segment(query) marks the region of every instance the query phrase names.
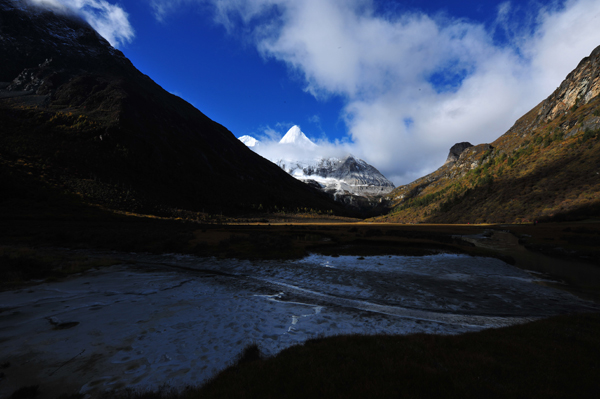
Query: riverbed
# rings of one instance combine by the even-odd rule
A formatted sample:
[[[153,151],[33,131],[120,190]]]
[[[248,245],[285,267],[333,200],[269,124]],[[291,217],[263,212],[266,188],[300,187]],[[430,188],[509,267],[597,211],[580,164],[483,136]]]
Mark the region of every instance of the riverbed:
[[[233,362],[246,346],[256,343],[264,355],[271,356],[286,348],[311,338],[343,334],[403,334],[420,333],[455,334],[512,325],[558,314],[598,310],[597,305],[549,285],[560,284],[539,273],[530,273],[496,259],[447,254],[417,257],[399,256],[335,256],[311,255],[301,260],[263,261],[205,258],[175,254],[157,255],[126,253],[96,253],[122,260],[122,264],[89,272],[60,281],[0,293],[0,391],[0,397],[6,397],[21,386],[39,385],[40,397],[53,398],[62,393],[79,392],[93,397],[103,391],[128,387],[151,390],[165,383],[178,388],[202,383]]]

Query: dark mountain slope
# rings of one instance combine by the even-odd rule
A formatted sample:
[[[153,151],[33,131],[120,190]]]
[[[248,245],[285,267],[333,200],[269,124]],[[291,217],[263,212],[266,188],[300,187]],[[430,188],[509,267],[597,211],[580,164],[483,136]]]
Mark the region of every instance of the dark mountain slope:
[[[598,47],[571,72],[555,92],[516,122],[507,132],[492,143],[470,147],[464,144],[453,149],[446,163],[436,171],[409,184],[397,188],[387,197],[393,208],[386,220],[409,222],[442,222],[446,223],[469,222],[516,222],[540,220],[559,220],[600,216],[600,47]]]
[[[133,67],[121,52],[113,48],[85,22],[77,18],[25,6],[19,1],[0,0],[0,83],[0,159],[3,173],[10,173],[15,168],[26,167],[29,173],[43,182],[83,196],[87,200],[114,208],[166,214],[175,208],[196,210],[231,212],[262,207],[310,208],[340,210],[339,206],[315,190],[291,177],[275,165],[251,152],[225,128],[211,120],[185,101],[167,92]]]

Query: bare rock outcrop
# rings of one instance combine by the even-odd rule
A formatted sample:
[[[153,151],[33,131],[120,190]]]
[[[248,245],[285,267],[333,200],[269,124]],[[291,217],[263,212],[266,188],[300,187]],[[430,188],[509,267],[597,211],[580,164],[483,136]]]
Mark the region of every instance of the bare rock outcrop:
[[[570,109],[587,104],[593,99],[600,94],[600,45],[587,57],[582,60],[576,69],[572,71],[556,90],[542,104],[538,114],[538,119],[547,122],[563,115]]]
[[[471,143],[467,142],[463,142],[455,144],[451,148],[449,154],[445,163],[446,164],[457,161],[464,150],[473,146]]]

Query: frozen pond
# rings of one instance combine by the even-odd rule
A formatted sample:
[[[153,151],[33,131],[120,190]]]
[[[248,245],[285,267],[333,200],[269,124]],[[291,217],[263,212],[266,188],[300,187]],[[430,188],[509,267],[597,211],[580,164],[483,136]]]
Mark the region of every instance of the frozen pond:
[[[351,333],[372,334],[406,334],[418,332],[452,334],[508,325],[562,313],[597,310],[595,305],[565,292],[541,285],[535,276],[496,259],[454,255],[439,255],[422,257],[380,256],[361,258],[346,256],[335,257],[315,255],[297,261],[256,261],[220,260],[177,255],[110,254],[129,263],[91,272],[68,280],[0,293],[0,365],[11,364],[0,371],[0,397],[6,397],[21,386],[39,384],[41,397],[50,397],[65,392],[93,393],[127,386],[143,388],[156,387],[164,383],[179,387],[201,383],[229,364],[249,343],[257,343],[264,354],[270,355],[312,337]]]

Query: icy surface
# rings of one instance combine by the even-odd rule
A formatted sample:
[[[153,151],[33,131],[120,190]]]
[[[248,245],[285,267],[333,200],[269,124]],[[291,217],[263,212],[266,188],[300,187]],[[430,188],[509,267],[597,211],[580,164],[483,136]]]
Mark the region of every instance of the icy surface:
[[[352,333],[369,334],[404,334],[417,332],[451,334],[519,323],[554,314],[594,309],[594,305],[561,291],[535,284],[537,277],[497,260],[457,255],[440,255],[423,257],[377,256],[362,258],[346,256],[334,257],[315,255],[296,261],[256,261],[220,260],[179,255],[111,254],[134,264],[114,266],[60,282],[44,284],[21,290],[0,293],[0,364],[11,363],[0,389],[0,396],[6,396],[25,383],[19,374],[27,374],[27,384],[39,383],[41,392],[57,392],[54,387],[89,393],[125,387],[156,387],[166,382],[178,387],[201,383],[232,362],[247,344],[257,343],[264,354],[273,355],[285,348],[313,337]]]
[[[238,139],[247,146],[250,147],[254,147],[260,145],[260,141],[253,137],[251,136],[245,135],[238,138]]]

